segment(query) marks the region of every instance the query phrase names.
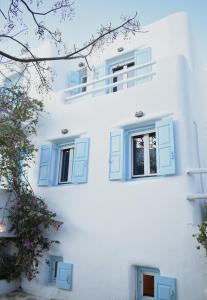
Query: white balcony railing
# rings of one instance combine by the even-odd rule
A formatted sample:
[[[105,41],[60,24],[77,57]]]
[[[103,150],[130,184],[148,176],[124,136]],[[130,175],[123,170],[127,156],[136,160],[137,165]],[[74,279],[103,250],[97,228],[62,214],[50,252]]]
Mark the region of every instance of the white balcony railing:
[[[132,86],[143,81],[152,79],[156,73],[153,71],[153,67],[156,63],[154,60],[145,64],[137,66],[132,67],[100,78],[81,84],[73,86],[64,90],[64,98],[66,102],[70,103],[76,99],[90,94],[94,96],[112,93],[114,87],[117,87],[118,91]],[[113,78],[116,77],[117,81],[113,83]],[[146,70],[146,67],[150,67],[150,71]]]

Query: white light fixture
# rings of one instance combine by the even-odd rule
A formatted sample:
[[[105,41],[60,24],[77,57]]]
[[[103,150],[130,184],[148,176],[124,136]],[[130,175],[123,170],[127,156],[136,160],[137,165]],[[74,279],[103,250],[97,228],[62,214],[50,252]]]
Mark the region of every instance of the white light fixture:
[[[66,129],[62,129],[61,132],[63,134],[67,134],[69,132],[68,129],[64,128]]]
[[[143,111],[137,111],[139,112],[135,112],[135,117],[139,118],[144,116],[144,115]]]
[[[5,224],[4,223],[0,223],[0,233],[4,233],[7,232],[7,229]]]

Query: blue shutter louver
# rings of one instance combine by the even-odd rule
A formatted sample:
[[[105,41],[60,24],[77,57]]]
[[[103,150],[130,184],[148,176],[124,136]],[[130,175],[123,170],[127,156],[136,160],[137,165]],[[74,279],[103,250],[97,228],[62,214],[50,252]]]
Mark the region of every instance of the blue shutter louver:
[[[58,262],[57,274],[56,281],[56,287],[61,289],[72,290],[72,281],[73,265],[68,263]]]
[[[175,174],[175,156],[174,143],[173,124],[173,120],[171,119],[166,119],[168,120],[163,120],[156,122],[156,145],[157,167],[157,171],[158,175],[171,175]]]
[[[145,49],[141,49],[135,52],[135,63],[137,66],[142,65],[151,61],[151,48],[143,48]],[[148,81],[152,79],[152,77],[151,75],[147,76],[147,74],[151,73],[152,71],[152,66],[150,65],[143,67],[137,70],[136,71],[136,76],[142,76],[146,74],[146,76],[146,77],[139,79],[136,80],[136,83],[142,83]]]
[[[39,176],[38,185],[41,186],[48,186],[50,183],[50,171],[52,156],[52,144],[48,144],[46,145],[42,145],[41,148],[40,158],[39,171]]]
[[[106,76],[106,65],[104,64],[102,65],[96,66],[96,68],[94,68],[93,73],[93,80],[96,80],[101,78],[105,76]],[[93,85],[93,89],[96,89],[101,88],[105,86],[106,82],[105,80],[98,82]],[[104,95],[106,91],[107,90],[103,89],[102,90],[95,92],[93,92],[93,96]]]
[[[71,71],[69,75],[69,87],[72,87],[80,84],[80,72],[78,71]],[[74,88],[71,92],[70,90],[70,94],[73,95],[79,94],[81,91],[81,89],[79,88]]]
[[[159,276],[155,276],[155,300],[176,300],[176,279],[167,277]]]
[[[118,130],[113,130],[110,134],[110,149],[109,168],[109,179],[112,180],[119,180],[123,179],[123,172],[124,168],[123,163],[123,129],[116,129]]]
[[[90,138],[77,138],[75,141],[74,159],[73,164],[72,182],[75,183],[83,183],[87,182],[88,172],[89,149]]]

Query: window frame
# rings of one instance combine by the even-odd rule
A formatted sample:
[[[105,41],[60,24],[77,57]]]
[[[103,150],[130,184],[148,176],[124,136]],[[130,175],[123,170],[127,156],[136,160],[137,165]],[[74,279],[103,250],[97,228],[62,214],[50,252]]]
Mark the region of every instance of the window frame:
[[[59,186],[67,184],[71,184],[72,183],[73,169],[74,156],[75,148],[75,141],[70,141],[70,142],[62,144],[58,144],[57,147],[57,162],[56,167],[57,170],[56,175],[56,185]],[[70,167],[70,163],[71,159],[69,154],[69,161],[68,176],[68,180],[64,182],[62,182],[60,181],[61,173],[62,157],[61,152],[66,149],[73,149],[72,165]]]
[[[146,134],[154,132],[156,133],[156,131],[155,122],[144,125],[140,125],[139,127],[136,127],[125,129],[124,138],[124,154],[124,167],[127,181],[128,180],[135,180],[141,178],[159,177],[159,173],[138,175],[132,176],[133,168],[133,159],[132,161],[133,156],[132,137],[138,135]]]

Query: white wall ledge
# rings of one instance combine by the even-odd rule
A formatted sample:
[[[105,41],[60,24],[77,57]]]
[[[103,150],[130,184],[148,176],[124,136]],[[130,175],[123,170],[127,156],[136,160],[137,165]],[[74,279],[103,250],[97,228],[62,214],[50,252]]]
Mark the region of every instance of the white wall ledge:
[[[132,118],[113,125],[112,128],[122,128],[131,126],[136,125],[140,125],[145,124],[151,122],[157,121],[164,118],[171,117],[175,114],[168,112],[164,113],[156,114],[150,114],[144,115],[144,116],[140,118],[134,117]]]

